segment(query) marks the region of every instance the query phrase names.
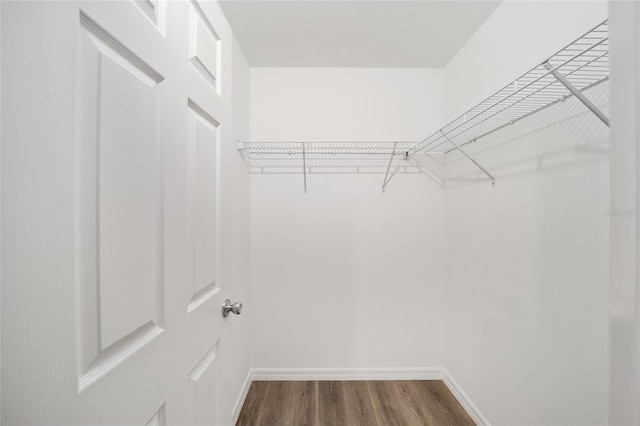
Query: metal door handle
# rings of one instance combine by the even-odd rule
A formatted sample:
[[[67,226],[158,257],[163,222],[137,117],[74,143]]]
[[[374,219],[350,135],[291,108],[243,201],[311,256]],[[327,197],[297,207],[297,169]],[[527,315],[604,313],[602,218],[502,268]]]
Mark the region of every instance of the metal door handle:
[[[243,306],[241,302],[237,302],[233,304],[232,305],[230,299],[225,299],[224,302],[222,309],[223,313],[223,317],[227,317],[229,315],[229,311],[236,315],[240,315],[242,311]]]

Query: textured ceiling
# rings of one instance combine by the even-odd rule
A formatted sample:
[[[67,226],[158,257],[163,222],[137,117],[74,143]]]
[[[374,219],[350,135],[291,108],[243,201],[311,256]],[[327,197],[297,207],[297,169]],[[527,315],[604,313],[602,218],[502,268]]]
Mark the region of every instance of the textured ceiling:
[[[220,2],[251,67],[380,67],[437,68],[443,67],[499,5],[501,1],[428,1],[424,0],[404,1],[387,1],[365,0],[339,1],[326,0],[262,1],[229,0]]]

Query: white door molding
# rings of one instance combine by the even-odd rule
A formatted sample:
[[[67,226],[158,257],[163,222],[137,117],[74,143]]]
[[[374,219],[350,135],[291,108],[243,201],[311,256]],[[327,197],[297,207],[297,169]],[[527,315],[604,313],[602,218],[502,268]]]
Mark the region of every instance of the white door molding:
[[[640,112],[640,3],[633,1],[610,1],[611,105],[611,181],[610,230],[611,234],[610,269],[610,304],[611,328],[609,424],[614,425],[638,425],[640,421],[640,407],[638,403],[640,396],[639,368],[640,294],[638,271],[640,216],[639,212],[640,188],[640,140],[638,122]]]

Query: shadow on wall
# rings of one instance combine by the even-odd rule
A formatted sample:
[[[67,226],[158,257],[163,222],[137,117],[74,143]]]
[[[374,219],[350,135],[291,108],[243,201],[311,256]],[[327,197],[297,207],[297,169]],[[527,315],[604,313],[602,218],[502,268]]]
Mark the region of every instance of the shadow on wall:
[[[590,111],[573,96],[563,101],[538,112],[475,142],[465,145],[463,149],[496,177],[496,186],[502,181],[542,172],[551,172],[561,169],[567,169],[581,165],[609,160],[609,129]],[[442,155],[448,159],[445,163],[446,173],[446,187],[453,187],[480,184],[490,185],[489,179],[467,159],[457,152]],[[608,115],[608,82],[604,82],[584,92],[589,99]]]

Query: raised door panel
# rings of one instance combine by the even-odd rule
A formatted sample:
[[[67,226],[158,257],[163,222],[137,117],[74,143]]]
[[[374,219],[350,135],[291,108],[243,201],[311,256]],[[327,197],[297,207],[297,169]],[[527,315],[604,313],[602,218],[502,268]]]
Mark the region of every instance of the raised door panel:
[[[219,425],[217,415],[217,387],[218,383],[217,372],[218,368],[216,355],[217,341],[213,346],[196,365],[189,374],[190,386],[190,395],[192,411],[192,424],[197,425]]]
[[[137,55],[113,37],[88,16],[81,14],[82,35],[79,53],[80,85],[78,110],[80,117],[78,192],[79,242],[77,257],[80,272],[78,287],[80,305],[79,330],[79,345],[81,350],[79,387],[81,391],[163,330],[162,247],[162,209],[161,138],[162,112],[161,95],[163,78]]]
[[[144,16],[164,35],[166,31],[166,0],[132,0]]]
[[[107,347],[150,321],[157,322],[157,290],[159,279],[158,238],[159,200],[158,193],[155,89],[109,58],[102,56],[100,62],[100,90],[98,145],[98,247],[100,331],[101,350]]]
[[[165,404],[163,404],[154,414],[145,425],[146,426],[165,426],[166,424]]]
[[[220,49],[221,45],[220,40],[216,32],[199,5],[196,1],[191,1],[190,6],[189,35],[189,61],[202,77],[220,94]]]
[[[217,208],[219,161],[218,125],[217,121],[196,104],[188,101],[188,119],[189,123],[188,136],[189,162],[189,206],[191,249],[190,257],[191,261],[191,276],[192,296],[187,308],[190,312],[207,300],[216,292],[217,272],[218,219]]]

